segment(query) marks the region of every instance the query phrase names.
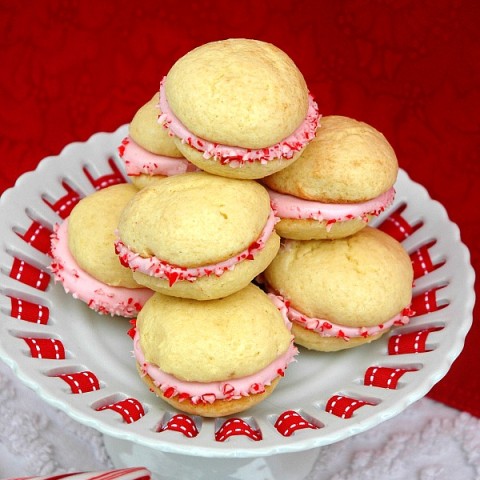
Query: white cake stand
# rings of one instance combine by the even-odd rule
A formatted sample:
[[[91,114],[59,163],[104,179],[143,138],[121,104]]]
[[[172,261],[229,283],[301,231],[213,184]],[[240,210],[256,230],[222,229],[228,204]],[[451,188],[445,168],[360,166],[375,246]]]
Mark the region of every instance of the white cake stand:
[[[430,197],[424,188],[410,179],[404,171],[399,172],[395,204],[377,220],[376,225],[389,221],[404,238],[403,245],[421,268],[428,272],[415,280],[414,297],[421,300],[423,311],[407,325],[391,331],[376,342],[348,351],[325,354],[302,350],[270,398],[239,416],[243,426],[254,433],[229,436],[225,441],[218,441],[218,432],[229,419],[188,418],[196,427],[196,434],[189,436],[173,428],[178,413],[147,390],[135,371],[128,320],[101,316],[67,294],[49,277],[48,235],[79,199],[95,190],[126,179],[116,149],[127,132],[127,125],[112,133],[98,133],[85,142],[68,145],[58,156],[45,158],[34,171],[21,176],[14,187],[3,194],[0,201],[0,356],[24,383],[36,391],[41,399],[65,412],[78,421],[102,432],[113,463],[118,467],[144,466],[161,479],[274,478],[302,479],[310,471],[320,447],[367,430],[392,417],[423,396],[444,376],[463,347],[465,337],[471,325],[474,300],[474,275],[467,248],[461,243],[459,229],[450,221],[444,208]],[[275,425],[289,412],[300,416],[288,431]],[[391,372],[393,383],[375,377],[378,372]],[[97,385],[90,388],[84,385],[84,375]],[[405,231],[403,223],[413,227],[411,232]]]

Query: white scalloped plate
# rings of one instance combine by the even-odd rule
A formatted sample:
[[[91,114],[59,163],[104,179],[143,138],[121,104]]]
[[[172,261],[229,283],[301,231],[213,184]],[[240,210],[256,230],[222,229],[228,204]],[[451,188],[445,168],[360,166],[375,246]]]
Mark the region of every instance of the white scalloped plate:
[[[402,242],[410,255],[427,244],[429,259],[438,267],[415,281],[414,296],[436,289],[436,303],[445,307],[413,318],[410,325],[396,329],[371,344],[344,352],[321,354],[302,350],[271,397],[240,416],[262,432],[262,440],[254,441],[244,436],[231,437],[225,442],[215,441],[215,433],[221,421],[195,418],[200,433],[192,439],[173,431],[156,432],[157,425],[174,414],[171,408],[152,394],[137,375],[131,353],[131,339],[126,333],[130,327],[128,320],[101,316],[67,294],[50,280],[44,292],[10,276],[15,257],[44,272],[48,272],[49,257],[37,249],[30,230],[30,245],[22,238],[35,222],[51,231],[60,218],[55,211],[55,203],[69,193],[74,201],[74,191],[83,196],[92,192],[98,178],[102,185],[117,181],[122,169],[116,150],[128,128],[123,126],[113,133],[97,133],[86,142],[69,144],[58,156],[45,158],[35,171],[23,175],[13,188],[4,193],[0,202],[0,357],[9,364],[19,378],[48,403],[62,410],[75,419],[112,437],[166,452],[205,457],[255,457],[306,450],[338,441],[370,428],[399,413],[409,405],[426,394],[445,374],[462,349],[465,337],[471,325],[474,300],[474,275],[467,248],[461,243],[459,229],[449,221],[445,208],[430,198],[426,190],[400,171],[396,186],[397,194],[394,206],[378,220],[378,225],[400,205],[407,204],[400,216],[411,225],[421,225]],[[422,331],[431,327],[437,328],[428,334],[425,352],[389,355],[388,345],[390,337],[403,333]],[[372,366],[417,369],[402,375],[395,389],[364,385],[365,372]],[[59,340],[67,350],[64,360],[34,358],[22,337],[51,338]],[[48,307],[50,318],[46,325],[13,318],[10,296]],[[82,394],[73,394],[67,384],[54,375],[83,370],[93,371],[100,382],[100,389]],[[127,423],[113,410],[96,411],[96,407],[125,398],[136,398],[144,408],[146,415],[132,423]],[[282,436],[274,426],[275,419],[287,410],[294,410],[321,428],[297,430],[292,436]],[[338,394],[372,403],[355,410],[350,419],[326,412],[327,401]]]

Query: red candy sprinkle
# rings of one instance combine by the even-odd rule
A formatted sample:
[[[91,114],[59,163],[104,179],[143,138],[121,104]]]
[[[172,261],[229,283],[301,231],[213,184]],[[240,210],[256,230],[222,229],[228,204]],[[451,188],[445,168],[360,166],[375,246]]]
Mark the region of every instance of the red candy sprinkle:
[[[135,335],[136,328],[136,324],[137,320],[135,317],[133,320],[132,318],[129,322],[132,326],[127,332],[128,335],[133,339]]]
[[[257,394],[265,392],[265,387],[261,384],[257,383],[253,383],[250,388],[250,392],[254,394]]]
[[[190,398],[190,395],[187,393],[180,393],[177,400],[180,402],[184,401],[185,400]]]
[[[174,387],[170,387],[166,389],[166,390],[163,394],[166,398],[170,398],[174,396],[176,392],[175,388]]]

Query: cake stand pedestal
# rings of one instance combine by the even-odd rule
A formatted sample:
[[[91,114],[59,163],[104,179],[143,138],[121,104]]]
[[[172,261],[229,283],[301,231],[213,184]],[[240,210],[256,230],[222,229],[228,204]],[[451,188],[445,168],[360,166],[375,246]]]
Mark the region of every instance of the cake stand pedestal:
[[[318,448],[299,452],[278,454],[269,456],[240,458],[233,457],[223,458],[193,456],[163,452],[159,450],[137,444],[124,440],[105,435],[104,440],[106,449],[113,463],[116,468],[135,467],[141,466],[150,470],[155,480],[249,480],[253,479],[262,480],[277,480],[281,478],[287,478],[291,480],[302,480],[310,473],[319,453]]]

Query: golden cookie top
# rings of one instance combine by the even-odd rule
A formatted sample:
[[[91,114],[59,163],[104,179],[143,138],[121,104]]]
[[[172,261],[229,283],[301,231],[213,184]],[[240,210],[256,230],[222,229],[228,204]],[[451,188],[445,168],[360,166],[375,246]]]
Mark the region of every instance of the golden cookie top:
[[[342,325],[356,327],[367,327],[377,325],[389,320],[411,304],[413,273],[410,257],[398,241],[377,229],[368,226],[350,237],[334,240],[286,241],[274,260],[265,271],[265,278],[272,288],[291,302],[292,307],[311,317],[324,319]]]
[[[96,279],[112,286],[121,286],[131,288],[140,287],[133,279],[131,270],[122,266],[114,250],[115,232],[121,212],[125,206],[136,193],[137,189],[132,184],[121,184],[108,187],[93,193],[82,199],[73,209],[68,220],[68,244],[70,252],[80,267]]]
[[[302,123],[306,117],[308,109],[308,90],[302,74],[287,54],[270,43],[249,39],[235,38],[205,44],[194,49],[179,59],[168,72],[165,85],[166,97],[173,112],[183,125],[200,138],[221,144],[246,148],[264,148],[279,142],[293,133]]]
[[[182,380],[204,382],[224,381],[253,374],[266,367],[289,348],[291,341],[291,334],[278,310],[263,291],[251,284],[242,290],[223,299],[202,301],[175,298],[156,293],[144,307],[138,317],[137,324],[141,347],[147,361],[156,365],[163,371],[169,373]]]
[[[158,123],[158,118],[161,113],[158,106],[159,100],[159,95],[157,92],[152,98],[137,111],[129,125],[129,133],[131,137],[135,142],[146,150],[153,153],[170,157],[181,158],[182,155],[175,145],[172,139],[169,135],[167,131],[162,125]]]
[[[166,178],[154,186],[147,187],[138,192],[122,213],[118,227],[120,239],[131,250],[144,257],[154,256],[173,265],[191,267],[213,264],[230,258],[246,249],[259,238],[271,213],[269,196],[264,187],[252,180],[239,180],[215,176],[202,172],[197,172]]]
[[[382,133],[366,123],[347,117],[334,115],[322,117],[315,139],[310,142],[297,160],[286,168],[263,179],[263,183],[276,191],[305,199],[328,203],[340,203],[361,202],[375,198],[390,189],[396,181],[398,170],[398,164],[395,152]]]

